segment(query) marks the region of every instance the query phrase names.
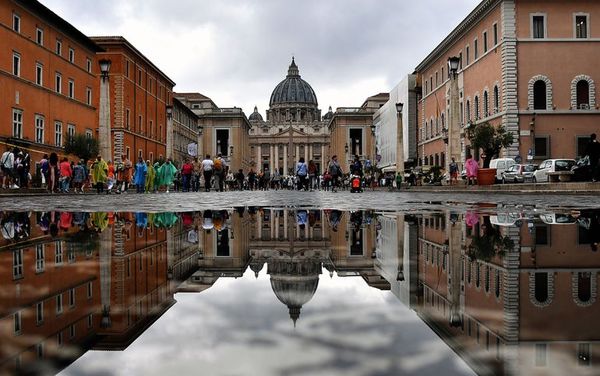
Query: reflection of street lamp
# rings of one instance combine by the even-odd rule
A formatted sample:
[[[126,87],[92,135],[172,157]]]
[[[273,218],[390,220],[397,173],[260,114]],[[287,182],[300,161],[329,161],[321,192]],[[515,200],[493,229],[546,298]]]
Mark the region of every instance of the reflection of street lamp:
[[[445,144],[448,144],[449,140],[448,137],[448,129],[445,127],[443,127],[442,130],[442,137]]]
[[[233,155],[234,147],[233,145],[230,145],[229,150],[229,156],[231,157]]]
[[[347,154],[349,151],[349,146],[347,142],[345,145],[345,153]]]
[[[404,172],[403,143],[403,108],[404,104],[399,102],[394,106],[396,106],[397,116],[397,131],[396,154],[396,173],[403,176]]]
[[[99,103],[99,133],[98,131],[100,154],[106,161],[112,160],[111,154],[111,138],[110,115],[110,101],[109,78],[109,73],[111,65],[111,61],[107,59],[101,59],[99,62],[101,74],[100,94]]]
[[[172,119],[173,115],[173,106],[169,105],[166,106],[166,111],[167,119]]]
[[[460,120],[459,107],[458,71],[460,63],[460,58],[455,56],[448,59],[448,70],[450,78],[450,114],[448,124],[449,129],[448,132],[448,151],[450,155],[446,159],[446,163],[445,167],[446,171],[449,171],[449,165],[453,158],[456,162],[461,160],[460,155],[460,133],[459,124]]]

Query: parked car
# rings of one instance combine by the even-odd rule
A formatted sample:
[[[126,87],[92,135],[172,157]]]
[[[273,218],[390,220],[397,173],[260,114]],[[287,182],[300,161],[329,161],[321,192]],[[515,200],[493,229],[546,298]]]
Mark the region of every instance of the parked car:
[[[544,161],[539,165],[537,170],[533,174],[533,183],[542,182],[548,182],[549,178],[547,174],[548,172],[571,171],[572,167],[575,166],[576,162],[574,159],[549,159]]]
[[[516,164],[515,160],[511,158],[499,158],[497,159],[492,159],[490,163],[490,168],[495,169],[496,169],[496,181],[498,182],[502,180],[502,173],[507,170],[511,166]]]
[[[503,184],[510,183],[521,183],[533,180],[533,174],[537,168],[537,166],[532,164],[526,164],[528,165],[520,164],[515,164],[510,167],[502,173],[502,177],[501,179]]]
[[[557,225],[571,225],[577,223],[577,218],[569,214],[555,213],[550,213],[546,214],[540,214],[539,218],[540,218],[542,222],[546,224]]]

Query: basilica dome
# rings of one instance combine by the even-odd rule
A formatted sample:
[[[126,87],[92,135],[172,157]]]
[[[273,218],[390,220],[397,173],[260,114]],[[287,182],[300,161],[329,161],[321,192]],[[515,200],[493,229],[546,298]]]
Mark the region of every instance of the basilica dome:
[[[254,112],[248,117],[249,121],[254,121],[261,122],[263,121],[263,117],[262,116],[258,111],[257,107],[255,105],[254,110]]]
[[[318,105],[316,94],[310,85],[301,78],[298,67],[295,62],[294,58],[292,58],[291,66],[290,64],[287,77],[277,85],[272,94],[270,100],[270,107],[281,105],[298,104],[316,108]]]

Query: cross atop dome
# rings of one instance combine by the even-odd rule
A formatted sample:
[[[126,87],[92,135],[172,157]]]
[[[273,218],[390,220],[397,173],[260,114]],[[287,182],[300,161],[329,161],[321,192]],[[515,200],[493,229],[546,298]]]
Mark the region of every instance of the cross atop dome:
[[[296,57],[292,56],[292,61],[289,67],[287,77],[300,77],[299,71],[298,67],[295,62],[295,58]]]

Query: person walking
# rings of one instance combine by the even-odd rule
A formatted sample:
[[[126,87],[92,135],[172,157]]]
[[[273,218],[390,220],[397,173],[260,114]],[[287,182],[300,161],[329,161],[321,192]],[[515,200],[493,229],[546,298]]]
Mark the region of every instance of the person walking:
[[[351,166],[351,173],[354,175],[362,177],[363,175],[363,168],[362,164],[358,155],[355,155],[354,160]]]
[[[198,157],[195,157],[192,163],[193,167],[193,169],[192,188],[193,192],[198,192],[200,188],[200,181],[202,173],[202,163],[203,162],[199,161]]]
[[[39,162],[40,170],[41,181],[41,185],[42,189],[47,187],[48,174],[49,166],[48,159],[48,155],[44,154],[42,158]]]
[[[86,176],[84,164],[82,160],[81,160],[76,164],[74,165],[73,170],[73,177],[72,179],[74,191],[76,193],[84,193],[83,189],[83,185]]]
[[[183,182],[182,192],[189,192],[191,188],[192,177],[194,172],[194,167],[192,163],[187,159],[186,159],[181,169],[181,174]]]
[[[166,193],[169,193],[170,187],[173,183],[175,178],[175,174],[177,173],[177,169],[172,163],[170,158],[167,158],[167,160],[160,168],[158,174],[160,183],[166,187]]]
[[[148,193],[153,190],[155,178],[156,176],[156,172],[149,159],[146,161],[147,171],[147,175],[145,185],[145,192]]]
[[[244,185],[245,177],[243,171],[243,169],[239,169],[235,177],[237,184],[238,189],[240,190],[244,190]]]
[[[126,155],[122,155],[122,167],[120,175],[120,185],[118,188],[120,192],[127,192],[129,185],[132,181],[133,167],[132,163]]]
[[[19,181],[18,185],[22,188],[28,188],[29,184],[30,174],[30,169],[31,159],[30,154],[25,150],[19,151],[19,163],[20,164],[16,165],[17,170],[17,174]]]
[[[106,193],[108,194],[112,193],[112,189],[116,186],[118,186],[117,181],[117,174],[116,172],[117,168],[113,162],[109,160],[107,164],[108,168],[107,173],[107,189]],[[118,189],[117,187],[117,191],[118,193]]]
[[[49,177],[48,181],[50,193],[54,193],[58,187],[57,188],[57,183],[59,174],[59,170],[58,166],[59,162],[58,154],[52,152],[49,157]]]
[[[60,172],[60,179],[59,177],[60,185],[60,191],[64,193],[69,193],[69,186],[72,176],[72,168],[68,158],[64,157],[61,163],[59,168]]]
[[[331,176],[331,180],[332,192],[335,192],[339,185],[339,180],[343,174],[343,172],[337,158],[337,155],[334,155],[329,163],[328,167],[329,175]]]
[[[317,166],[313,160],[310,160],[308,164],[309,187],[310,191],[313,191],[315,188],[317,176]]]
[[[254,170],[253,171],[252,167],[248,173],[248,181],[249,189],[252,191],[256,189],[256,178],[257,176]]]
[[[449,167],[450,181],[450,185],[454,185],[458,184],[458,165],[455,160],[455,158],[452,158]]]
[[[99,154],[94,162],[93,162],[91,170],[92,176],[92,182],[96,188],[98,195],[104,191],[104,185],[107,181],[108,170],[108,166],[106,162],[102,158]]]
[[[136,193],[140,194],[144,193],[146,182],[147,173],[148,171],[147,166],[142,157],[140,156],[134,170],[134,184],[136,187]]]
[[[215,184],[215,189],[218,189],[218,191],[223,192],[224,190],[224,181],[227,174],[227,166],[225,161],[222,156],[220,152],[215,159],[213,168],[214,172]]]
[[[307,187],[308,167],[303,157],[302,156],[296,166],[296,174],[298,178],[298,190],[305,190]]]
[[[205,158],[202,162],[202,168],[205,184],[205,191],[208,192],[210,191],[212,175],[213,175],[213,171],[214,163],[211,158],[209,154],[207,154]]]
[[[15,156],[12,150],[9,147],[2,155],[0,159],[0,168],[3,174],[2,181],[2,189],[12,188],[12,181],[14,165],[15,160]]]
[[[154,163],[153,167],[155,174],[154,183],[152,188],[153,192],[157,192],[161,184],[160,180],[159,171],[164,162],[162,155],[157,162]]]
[[[475,185],[477,180],[477,175],[479,167],[478,163],[472,155],[468,155],[465,164],[465,166],[467,174],[467,185]]]
[[[600,143],[597,139],[597,135],[594,133],[590,135],[590,140],[587,146],[586,155],[588,156],[590,165],[591,175],[591,179],[593,183],[599,180],[599,176],[600,172],[598,166],[599,166],[600,152]]]

